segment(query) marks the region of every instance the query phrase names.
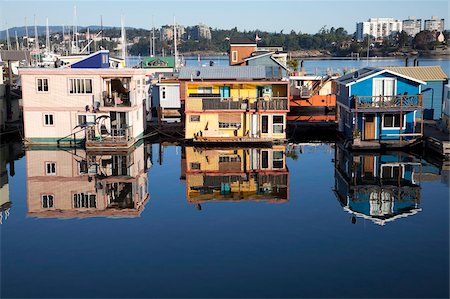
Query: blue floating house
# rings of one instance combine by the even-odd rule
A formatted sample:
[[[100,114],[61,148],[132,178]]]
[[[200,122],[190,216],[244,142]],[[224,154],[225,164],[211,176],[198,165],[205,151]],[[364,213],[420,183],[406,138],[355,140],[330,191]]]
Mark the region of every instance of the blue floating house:
[[[354,216],[351,222],[355,223],[357,218],[367,219],[380,226],[398,219],[416,214],[421,211],[420,206],[420,183],[422,175],[422,170],[425,166],[422,161],[412,156],[400,151],[381,154],[362,152],[357,153],[345,149],[343,145],[338,143],[335,152],[335,194],[343,209]]]
[[[336,80],[336,91],[338,126],[338,130],[347,142],[346,144],[353,148],[398,148],[410,145],[422,137],[423,128],[420,123],[416,121],[423,109],[423,98],[421,91],[426,82],[386,69],[367,67],[345,75]]]
[[[444,96],[444,87],[448,82],[448,77],[447,75],[440,66],[410,66],[408,67],[382,67],[384,68],[409,77],[423,81],[427,83],[426,88],[422,89],[423,99],[423,115],[416,115],[426,120],[438,120],[441,118]]]

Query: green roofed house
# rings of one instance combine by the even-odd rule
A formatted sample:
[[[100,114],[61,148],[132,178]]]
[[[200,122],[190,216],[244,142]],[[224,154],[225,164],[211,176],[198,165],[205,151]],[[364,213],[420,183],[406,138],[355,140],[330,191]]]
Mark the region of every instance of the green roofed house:
[[[141,63],[141,67],[144,68],[156,69],[161,72],[172,72],[175,66],[175,58],[173,57],[164,57],[157,56],[153,57],[144,57]]]

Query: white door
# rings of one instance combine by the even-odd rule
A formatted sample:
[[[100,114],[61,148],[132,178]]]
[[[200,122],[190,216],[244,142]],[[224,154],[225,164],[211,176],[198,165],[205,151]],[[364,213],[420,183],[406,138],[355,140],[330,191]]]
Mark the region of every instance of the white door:
[[[258,131],[258,115],[256,114],[252,114],[251,117],[252,121],[251,122],[251,136],[253,137],[257,137]]]

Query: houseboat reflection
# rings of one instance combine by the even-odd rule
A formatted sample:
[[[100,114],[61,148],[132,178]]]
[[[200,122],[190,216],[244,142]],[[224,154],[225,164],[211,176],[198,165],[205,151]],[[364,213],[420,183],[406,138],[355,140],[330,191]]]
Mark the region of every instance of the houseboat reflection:
[[[186,195],[188,203],[197,204],[197,208],[201,208],[200,204],[213,201],[235,202],[242,201],[262,201],[270,203],[280,203],[288,201],[289,178],[286,162],[286,146],[282,145],[271,148],[241,148],[211,149],[192,147],[186,147],[182,156],[186,158],[181,169],[186,172],[180,176],[186,179]]]
[[[32,217],[78,218],[93,217],[138,217],[142,211],[149,197],[147,190],[147,167],[145,147],[143,144],[124,152],[88,152],[76,149],[64,150],[30,150],[26,152],[27,164],[28,198],[28,215]]]
[[[419,207],[420,201],[420,185],[423,161],[403,152],[373,153],[357,153],[348,151],[341,145],[337,143],[335,154],[335,190],[337,198],[345,210],[353,215],[352,222],[356,223],[356,217],[368,219],[379,225],[405,217],[416,214],[421,211]]]

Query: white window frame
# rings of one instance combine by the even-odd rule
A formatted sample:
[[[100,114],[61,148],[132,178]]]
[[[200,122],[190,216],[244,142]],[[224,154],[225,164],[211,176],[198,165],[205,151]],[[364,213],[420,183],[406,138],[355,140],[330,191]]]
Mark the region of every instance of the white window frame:
[[[47,176],[56,176],[57,172],[57,163],[53,161],[46,161],[44,165],[45,169],[44,169],[46,177]],[[51,166],[53,163],[54,165],[54,172],[51,172]],[[48,170],[50,165],[50,173]]]
[[[39,93],[49,93],[49,78],[42,77],[40,78],[36,78],[36,92]],[[47,90],[44,90],[44,86],[46,86],[43,84],[44,82],[45,79],[47,82]],[[42,85],[42,90],[39,90],[39,80],[43,80],[41,81]]]
[[[377,97],[395,96],[397,93],[397,79],[395,78],[374,78],[372,82],[372,100],[374,103],[379,101],[380,99]],[[384,82],[386,81],[392,81],[394,82],[393,87],[394,85],[393,94],[391,95],[386,95],[385,83]],[[379,81],[383,82],[383,94],[381,95],[376,95],[375,92],[375,82],[381,82]]]
[[[201,118],[201,115],[190,115],[189,119],[191,123],[192,122],[200,122]],[[198,116],[198,120],[193,120],[193,118],[197,118]]]
[[[77,121],[78,125],[82,124],[79,119],[80,116],[84,116],[86,120],[86,122],[91,122],[87,119],[93,117],[93,121],[92,122],[96,123],[96,116],[95,114],[91,114],[79,113],[81,114],[77,114]]]
[[[285,164],[284,159],[285,159],[284,152],[282,151],[274,150],[272,153],[272,169],[283,169]],[[275,159],[275,153],[277,152],[281,152],[282,157],[280,158],[282,159]],[[282,167],[275,167],[275,162],[278,161],[282,161]]]
[[[283,115],[274,114],[273,116],[272,114],[272,134],[284,134],[285,132],[285,116]],[[280,124],[281,123],[274,123],[274,118],[280,116],[281,116],[283,120],[284,121]],[[275,132],[275,126],[279,126],[281,125],[282,127],[282,132]]]
[[[53,209],[54,207],[54,201],[55,197],[54,194],[42,194],[41,197],[41,207],[44,209]],[[48,201],[49,197],[51,197],[52,203],[51,207],[49,206],[48,205]],[[44,207],[44,197],[47,197],[47,207]]]
[[[88,95],[93,94],[93,81],[95,81],[91,78],[68,78],[68,95]],[[86,81],[89,80],[91,81],[91,90],[90,92],[86,92]],[[74,92],[71,92],[72,88],[72,80],[74,80],[74,86],[73,84],[74,90]],[[80,80],[80,85],[77,84],[78,80]],[[83,92],[80,92],[82,88]],[[81,84],[82,81],[82,86]]]
[[[197,89],[197,93],[200,94],[209,94],[205,92],[205,88],[206,89],[210,90],[209,89],[212,91],[209,93],[213,93],[213,86],[198,86]]]
[[[401,169],[401,178],[404,178],[405,176],[405,166],[402,164],[383,164],[381,165],[380,174],[380,178],[383,179],[387,179],[382,175],[386,172],[384,171],[389,168],[389,171],[391,175],[391,177],[395,179],[393,176],[393,171],[394,167]]]
[[[46,127],[54,127],[55,125],[55,114],[53,113],[43,113],[43,126]],[[51,116],[51,120],[52,120],[51,124],[47,124],[46,122],[46,118],[47,116]],[[50,118],[47,119],[50,120]]]
[[[237,50],[233,50],[232,53],[232,62],[238,62],[238,52]]]
[[[385,115],[388,114],[396,115],[400,115],[400,113],[387,113],[386,114],[382,114],[381,119],[382,125],[381,123],[382,130],[400,130],[400,127],[385,127],[384,123],[384,119]],[[401,129],[404,130],[406,129],[406,114],[404,114],[403,117],[403,121],[402,125],[403,125]],[[395,125],[395,120],[394,123]]]
[[[75,192],[77,193],[72,193],[72,204],[74,209],[96,209],[97,207],[97,195],[96,193],[88,192]],[[77,196],[76,200],[80,203],[85,199],[83,198],[87,196],[87,207],[81,207],[81,205],[78,207],[77,208],[74,201],[74,197]],[[95,207],[90,206],[90,196],[94,196],[95,198]]]

